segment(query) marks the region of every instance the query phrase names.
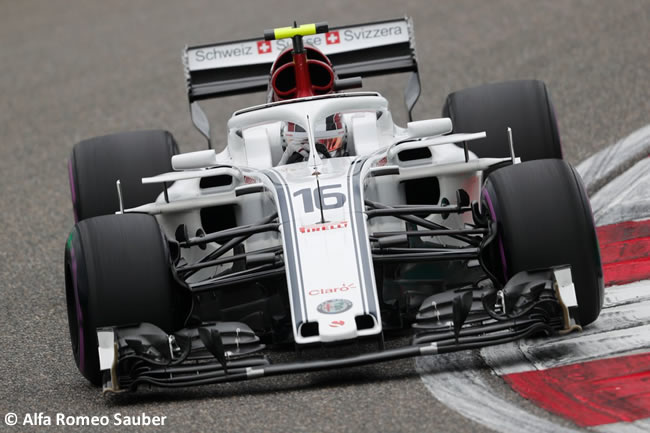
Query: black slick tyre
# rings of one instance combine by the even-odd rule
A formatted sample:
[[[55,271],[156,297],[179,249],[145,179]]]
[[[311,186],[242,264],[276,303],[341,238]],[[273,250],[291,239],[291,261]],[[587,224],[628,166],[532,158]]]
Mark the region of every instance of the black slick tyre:
[[[120,180],[125,208],[130,208],[154,201],[162,191],[162,185],[158,184],[143,185],[140,179],[172,171],[171,157],[179,152],[177,144],[170,132],[160,130],[125,132],[87,139],[75,145],[70,157],[68,169],[75,221],[79,221],[95,216],[111,214],[119,210],[119,203],[115,181]]]
[[[448,96],[442,110],[444,117],[450,117],[453,124],[454,132],[467,133],[486,131],[487,138],[467,143],[469,148],[480,157],[509,157],[510,153],[506,128],[512,128],[515,155],[526,161],[541,159],[562,159],[561,143],[554,111],[547,87],[543,82],[534,80],[521,80],[489,84],[457,91]]]
[[[65,248],[65,287],[70,334],[75,361],[81,373],[93,384],[99,385],[101,381],[98,356],[96,328],[104,326],[118,326],[146,322],[151,323],[168,332],[180,329],[188,313],[189,293],[177,281],[172,274],[170,257],[166,242],[154,217],[146,214],[125,214],[100,216],[81,221],[72,229]]]
[[[493,243],[493,257],[497,257],[494,269],[496,275],[504,280],[521,271],[570,264],[579,307],[581,324],[586,325],[596,320],[602,307],[604,296],[603,272],[591,208],[579,176],[574,168],[562,160],[537,160],[510,166],[494,171],[487,179],[483,193],[483,201],[498,227],[498,236]]]

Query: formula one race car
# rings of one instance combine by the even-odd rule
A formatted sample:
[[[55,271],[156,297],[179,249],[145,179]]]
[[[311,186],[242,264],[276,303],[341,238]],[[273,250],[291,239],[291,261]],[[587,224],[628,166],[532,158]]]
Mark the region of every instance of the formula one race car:
[[[442,118],[412,121],[411,112],[421,90],[410,18],[329,29],[326,23],[287,27],[264,32],[264,38],[185,48],[184,60],[192,121],[208,142],[208,150],[180,154],[173,136],[165,131],[127,132],[85,140],[75,146],[68,165],[75,223],[65,248],[65,281],[71,341],[78,369],[89,381],[113,392],[132,390],[143,384],[164,387],[180,387],[343,367],[407,357],[445,353],[580,329],[598,317],[603,301],[602,269],[589,201],[576,170],[563,161],[554,112],[545,85],[538,81],[517,81],[485,85],[452,93],[445,101]],[[209,123],[198,102],[204,99],[267,90],[267,103],[234,112],[228,123],[227,145],[218,154],[212,147]],[[410,121],[404,129],[394,124],[386,99],[376,92],[349,92],[362,85],[362,77],[393,73],[410,73],[405,96]],[[296,360],[273,362],[273,349],[294,348]],[[334,345],[346,355],[313,357]]]

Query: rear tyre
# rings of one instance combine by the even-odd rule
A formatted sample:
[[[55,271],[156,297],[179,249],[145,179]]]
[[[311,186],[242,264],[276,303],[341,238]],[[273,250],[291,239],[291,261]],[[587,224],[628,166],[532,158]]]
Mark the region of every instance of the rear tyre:
[[[494,266],[495,275],[509,278],[521,271],[570,264],[579,307],[581,324],[586,325],[596,320],[602,307],[604,296],[603,274],[598,243],[590,206],[579,176],[575,169],[562,160],[538,160],[505,167],[493,172],[487,179],[483,193],[484,203],[498,227],[498,237],[493,243],[493,257],[498,257]]]
[[[68,239],[65,250],[65,275],[68,318],[74,358],[81,373],[95,385],[101,385],[96,328],[104,326],[116,326],[149,322],[168,332],[181,329],[189,309],[189,293],[175,280],[171,270],[171,261],[166,242],[154,217],[144,214],[125,214],[101,216],[84,220],[75,225]]]
[[[487,138],[470,142],[469,147],[478,157],[509,157],[510,153],[507,135],[507,128],[512,127],[515,155],[525,161],[540,159],[562,159],[561,143],[554,111],[546,85],[542,81],[530,80],[521,80],[489,84],[457,91],[449,95],[443,107],[443,116],[452,118],[454,132],[468,133],[486,131]]]
[[[179,152],[177,144],[170,132],[159,130],[126,132],[87,139],[74,146],[69,162],[69,176],[75,221],[80,221],[95,216],[112,214],[119,210],[119,203],[115,181],[120,180],[122,188],[124,207],[129,208],[155,201],[162,190],[162,186],[158,184],[143,185],[140,179],[172,171],[171,157]]]

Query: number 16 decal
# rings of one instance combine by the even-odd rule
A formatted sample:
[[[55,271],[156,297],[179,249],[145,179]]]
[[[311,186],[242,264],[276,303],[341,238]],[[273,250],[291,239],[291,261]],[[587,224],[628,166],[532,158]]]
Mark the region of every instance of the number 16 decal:
[[[335,209],[343,207],[346,201],[346,196],[340,192],[326,192],[327,190],[341,188],[341,184],[324,185],[320,187],[320,198],[318,188],[307,188],[296,191],[293,195],[295,197],[301,196],[302,198],[305,213],[310,213],[315,211],[315,208],[322,210],[326,210]],[[321,208],[321,199],[322,197],[322,209]]]

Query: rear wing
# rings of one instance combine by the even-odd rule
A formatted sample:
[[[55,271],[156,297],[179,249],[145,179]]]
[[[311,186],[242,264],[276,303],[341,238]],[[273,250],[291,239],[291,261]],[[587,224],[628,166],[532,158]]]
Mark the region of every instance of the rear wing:
[[[421,91],[415,47],[412,19],[406,18],[331,28],[328,32],[304,37],[304,42],[318,48],[332,61],[335,72],[339,78],[364,77],[407,72],[411,72],[405,91],[405,101],[410,120],[412,120],[412,111]],[[261,34],[261,38],[186,47],[183,56],[192,121],[199,131],[210,140],[209,125],[206,115],[197,102],[202,100],[267,90],[271,66],[279,54],[292,43],[289,39],[265,41]]]

